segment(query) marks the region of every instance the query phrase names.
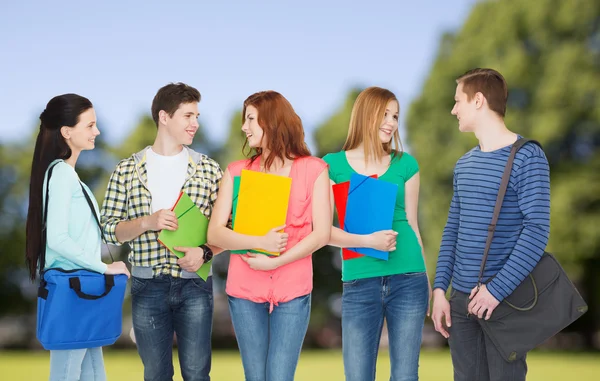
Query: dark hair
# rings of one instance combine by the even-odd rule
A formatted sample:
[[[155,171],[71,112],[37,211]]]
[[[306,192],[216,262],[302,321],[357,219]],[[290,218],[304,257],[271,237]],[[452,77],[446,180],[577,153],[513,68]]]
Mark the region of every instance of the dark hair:
[[[266,147],[269,151],[269,156],[262,158],[265,169],[269,169],[277,157],[283,161],[286,158],[291,160],[302,157],[311,156],[310,151],[305,142],[305,136],[301,118],[297,115],[292,106],[286,98],[279,93],[274,91],[262,91],[251,95],[243,102],[242,119],[243,124],[246,119],[246,110],[248,106],[252,106],[256,108],[258,113],[257,122],[264,131],[263,139],[266,139]],[[253,149],[254,153],[251,157],[251,162],[257,159],[263,152],[262,148],[258,147]],[[244,144],[244,149],[247,144],[247,139]]]
[[[467,98],[470,102],[477,92],[481,92],[487,101],[489,108],[502,118],[505,117],[508,94],[507,84],[503,76],[496,70],[485,68],[477,68],[468,71],[456,79],[457,84],[463,83],[462,91],[467,94]]]
[[[30,274],[31,279],[35,281],[39,257],[46,249],[42,245],[42,213],[43,197],[42,193],[45,174],[51,162],[57,159],[68,159],[72,153],[61,132],[62,126],[73,127],[79,122],[80,115],[94,106],[87,98],[74,94],[62,94],[51,99],[40,116],[40,129],[37,136],[32,163],[30,181],[29,202],[26,226],[26,261]]]
[[[195,88],[183,83],[171,83],[159,89],[153,100],[151,108],[152,117],[158,128],[159,112],[162,110],[166,112],[171,118],[181,104],[191,103],[195,102],[196,103],[200,102],[201,98],[199,91]]]

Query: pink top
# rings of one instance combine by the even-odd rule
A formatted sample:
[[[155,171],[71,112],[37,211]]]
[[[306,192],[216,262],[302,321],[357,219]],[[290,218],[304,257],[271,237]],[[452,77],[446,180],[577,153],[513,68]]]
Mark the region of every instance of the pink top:
[[[251,269],[241,258],[239,254],[231,254],[226,285],[226,293],[233,297],[246,299],[256,303],[270,303],[270,311],[281,302],[285,302],[310,293],[313,287],[312,254],[308,256],[271,271],[260,271]],[[287,251],[312,232],[312,196],[314,183],[323,170],[327,168],[327,164],[321,159],[314,157],[302,157],[293,161],[289,176],[292,180],[285,231],[288,235]],[[250,161],[246,159],[232,163],[227,167],[232,177],[241,175],[241,169],[259,170],[260,159],[256,159],[248,168]]]

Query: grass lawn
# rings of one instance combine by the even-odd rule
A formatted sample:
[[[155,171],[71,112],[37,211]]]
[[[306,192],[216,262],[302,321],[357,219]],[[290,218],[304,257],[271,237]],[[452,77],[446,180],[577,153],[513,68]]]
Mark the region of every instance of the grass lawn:
[[[600,354],[550,353],[534,352],[529,357],[529,366],[528,381],[552,381],[556,380],[589,381],[600,379]],[[0,379],[8,381],[48,380],[49,354],[45,352],[6,352],[0,352]],[[295,379],[301,381],[328,381],[343,380],[343,371],[341,351],[304,351],[301,356]],[[109,381],[120,381],[143,380],[143,369],[136,351],[117,351],[105,350],[105,362]],[[423,351],[420,364],[420,379],[426,381],[445,381],[452,380],[452,370],[449,351]],[[244,379],[241,361],[237,352],[220,352],[214,352],[211,378],[216,381],[238,381]],[[379,354],[377,380],[389,380],[389,364],[387,351]],[[182,380],[180,376],[176,366],[175,380]]]

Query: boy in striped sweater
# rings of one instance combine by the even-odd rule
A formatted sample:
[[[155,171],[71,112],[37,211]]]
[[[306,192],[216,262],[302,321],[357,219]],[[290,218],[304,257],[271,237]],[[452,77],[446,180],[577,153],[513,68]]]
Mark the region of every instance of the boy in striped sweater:
[[[433,296],[432,318],[436,330],[449,340],[454,370],[454,381],[525,380],[527,369],[525,358],[509,363],[503,360],[491,341],[485,337],[478,319],[489,319],[495,309],[531,272],[541,257],[549,238],[550,208],[549,164],[543,152],[536,144],[527,144],[516,154],[511,175],[486,265],[483,280],[494,278],[477,291],[477,283],[487,235],[502,175],[512,144],[521,137],[508,130],[504,122],[508,92],[506,82],[501,74],[491,69],[473,69],[458,78],[452,115],[457,116],[460,132],[473,132],[480,144],[458,159],[454,170],[453,193],[447,223],[444,230],[437,265]],[[446,300],[446,292],[451,283],[452,289],[450,301]],[[468,303],[468,314],[463,312]]]

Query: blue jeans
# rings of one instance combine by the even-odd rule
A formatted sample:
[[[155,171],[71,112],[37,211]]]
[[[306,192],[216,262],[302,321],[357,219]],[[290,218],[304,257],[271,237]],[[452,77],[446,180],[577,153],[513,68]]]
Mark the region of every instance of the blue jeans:
[[[269,303],[255,303],[245,299],[229,297],[229,306],[236,337],[242,360],[246,381],[284,381],[293,380],[305,335],[308,327],[310,313],[311,295],[309,294],[275,306],[271,314],[269,314]]]
[[[186,279],[162,275],[152,279],[143,279],[132,276],[132,318],[137,347],[144,366],[144,381],[172,381],[174,373],[172,355],[173,335],[176,335],[182,376],[184,381],[209,381],[211,364],[211,341],[213,306],[212,283],[211,276],[206,283],[200,278]]]
[[[418,367],[423,328],[428,302],[428,280],[425,272],[403,274],[354,280],[343,283],[342,310],[342,333],[344,368],[347,381],[364,381],[375,380],[377,358],[384,317],[387,322],[392,381],[409,381],[418,380]]]
[[[101,346],[96,348],[69,350],[50,350],[50,381],[105,381],[106,377]]]

